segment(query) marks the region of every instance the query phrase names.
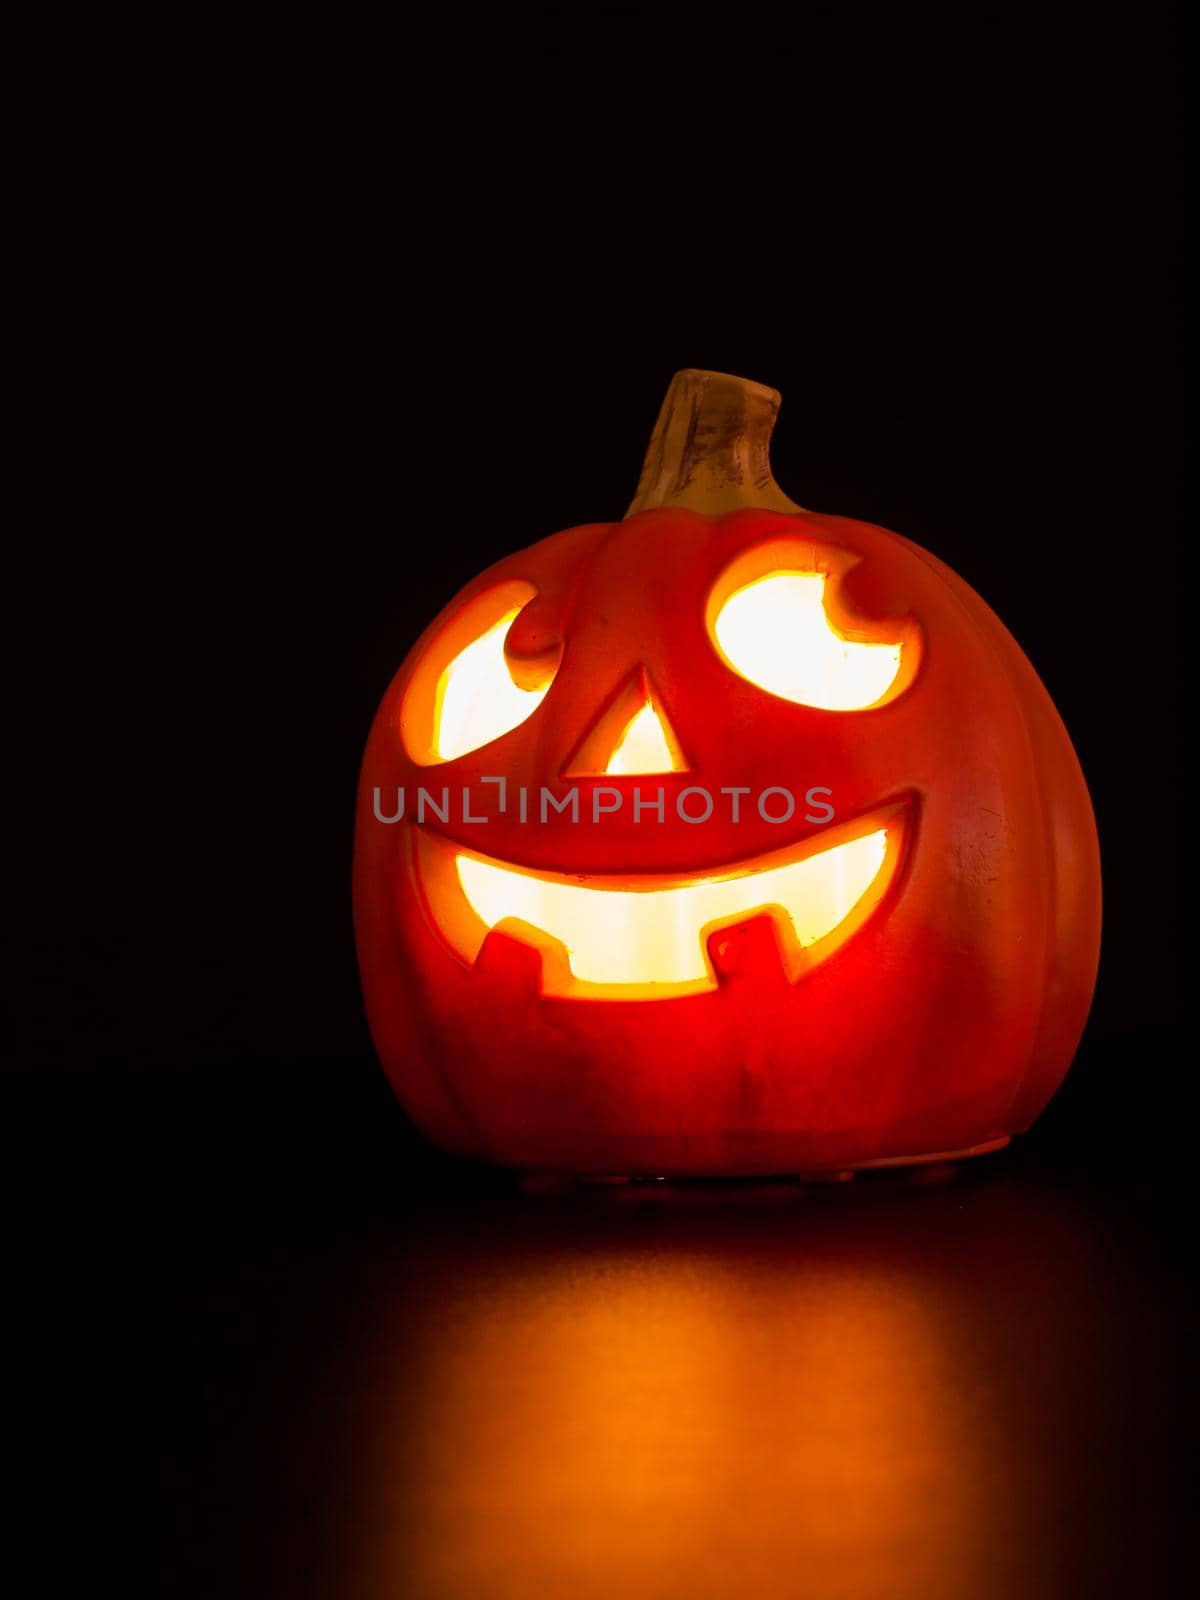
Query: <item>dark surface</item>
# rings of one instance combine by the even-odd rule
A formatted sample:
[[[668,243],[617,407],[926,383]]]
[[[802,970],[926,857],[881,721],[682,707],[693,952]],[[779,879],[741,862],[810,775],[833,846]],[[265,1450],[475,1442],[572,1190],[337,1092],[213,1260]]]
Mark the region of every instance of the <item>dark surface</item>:
[[[1078,1086],[1012,1151],[958,1168],[823,1187],[781,1182],[573,1187],[442,1161],[408,1131],[380,1073],[367,1061],[201,1071],[168,1079],[137,1072],[56,1084],[48,1149],[20,1129],[47,1198],[68,1165],[84,1203],[65,1212],[54,1282],[67,1307],[64,1371],[86,1396],[67,1433],[78,1520],[106,1508],[97,1548],[118,1547],[122,1571],[155,1574],[161,1594],[346,1597],[639,1596],[1050,1597],[1176,1595],[1189,1441],[1185,1283],[1190,1255],[1181,1150],[1147,1145],[1164,1134],[1106,1101],[1084,1058]],[[1140,1040],[1146,1071],[1168,1067],[1170,1040]],[[1080,1141],[1070,1099],[1083,1103],[1104,1144]]]

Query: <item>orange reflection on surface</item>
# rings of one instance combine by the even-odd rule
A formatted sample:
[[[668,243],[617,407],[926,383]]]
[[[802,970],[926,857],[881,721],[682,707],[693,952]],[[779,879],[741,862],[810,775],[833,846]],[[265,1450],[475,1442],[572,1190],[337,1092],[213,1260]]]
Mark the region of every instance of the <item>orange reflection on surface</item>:
[[[391,1542],[385,1567],[398,1592],[438,1597],[625,1596],[769,1597],[774,1595],[923,1597],[962,1591],[945,1579],[972,1571],[986,1519],[987,1480],[970,1405],[930,1304],[916,1282],[880,1269],[812,1268],[653,1257],[607,1257],[597,1270],[579,1256],[463,1289],[446,1303],[410,1357],[408,1388],[416,1409],[394,1421],[404,1467],[387,1518]]]

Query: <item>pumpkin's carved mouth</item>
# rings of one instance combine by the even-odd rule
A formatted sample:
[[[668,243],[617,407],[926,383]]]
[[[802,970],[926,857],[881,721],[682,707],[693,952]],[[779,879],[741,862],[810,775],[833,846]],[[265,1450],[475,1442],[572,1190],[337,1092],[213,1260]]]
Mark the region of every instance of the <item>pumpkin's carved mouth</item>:
[[[896,874],[906,835],[906,802],[900,801],[843,824],[816,840],[720,867],[704,875],[632,874],[564,875],[526,869],[481,854],[421,829],[414,829],[418,876],[431,918],[460,960],[473,965],[492,930],[509,935],[540,951],[542,994],[567,999],[636,1000],[671,998],[715,989],[738,965],[738,945],[730,931],[763,915],[771,919],[784,972],[791,983],[852,936],[879,905]]]

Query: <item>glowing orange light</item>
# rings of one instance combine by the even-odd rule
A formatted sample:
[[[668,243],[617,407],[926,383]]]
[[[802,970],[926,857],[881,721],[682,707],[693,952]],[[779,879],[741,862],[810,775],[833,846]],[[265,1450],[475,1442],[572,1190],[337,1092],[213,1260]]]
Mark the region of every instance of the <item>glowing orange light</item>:
[[[524,684],[516,682],[505,653],[505,641],[514,620],[537,592],[531,584],[512,580],[487,591],[465,604],[430,644],[407,690],[401,714],[401,732],[410,757],[424,765],[454,760],[497,739],[525,721],[539,706],[553,679],[558,662],[541,663],[532,683],[527,663]]]
[[[860,642],[846,637],[832,625],[825,609],[826,574],[818,572],[772,571],[735,590],[724,601],[712,624],[715,641],[728,663],[739,675],[781,698],[818,709],[842,711],[862,710],[881,702],[899,678],[904,643]]]
[[[439,713],[436,719],[436,751],[441,760],[452,760],[495,739],[522,723],[540,705],[549,685],[528,691],[514,683],[504,658],[504,640],[520,606],[507,611],[491,628],[460,653],[443,671],[438,685]]]
[[[710,933],[764,911],[774,916],[789,979],[822,954],[835,932],[845,937],[864,920],[882,896],[898,859],[901,828],[892,808],[885,827],[877,816],[857,825],[852,836],[819,851],[779,851],[725,868],[720,876],[690,878],[597,876],[587,881],[512,867],[430,837],[421,839],[422,874],[439,926],[462,959],[474,962],[490,929],[503,928],[542,951],[542,992],[575,998],[640,999],[712,990],[717,984],[706,945]]]
[[[678,745],[661,716],[650,702],[646,701],[627,726],[605,767],[606,775],[644,775],[685,770],[685,764],[679,754]]]

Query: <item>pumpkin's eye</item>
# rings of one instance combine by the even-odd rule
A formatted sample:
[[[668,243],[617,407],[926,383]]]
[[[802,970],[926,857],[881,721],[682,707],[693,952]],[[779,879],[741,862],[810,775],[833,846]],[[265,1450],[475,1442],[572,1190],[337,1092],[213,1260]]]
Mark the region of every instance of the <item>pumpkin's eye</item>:
[[[920,651],[920,632],[910,618],[869,627],[837,614],[836,591],[841,578],[855,561],[845,553],[781,540],[739,556],[722,575],[709,598],[708,631],[720,655],[734,672],[775,696],[811,708],[836,711],[857,711],[883,705],[905,690],[915,673]]]
[[[559,648],[548,651],[545,659],[510,662],[504,647],[512,623],[537,592],[533,585],[515,580],[498,586],[464,605],[429,646],[410,683],[401,708],[401,736],[411,758],[422,765],[445,763],[485,746],[523,723],[541,703],[558,668]]]

